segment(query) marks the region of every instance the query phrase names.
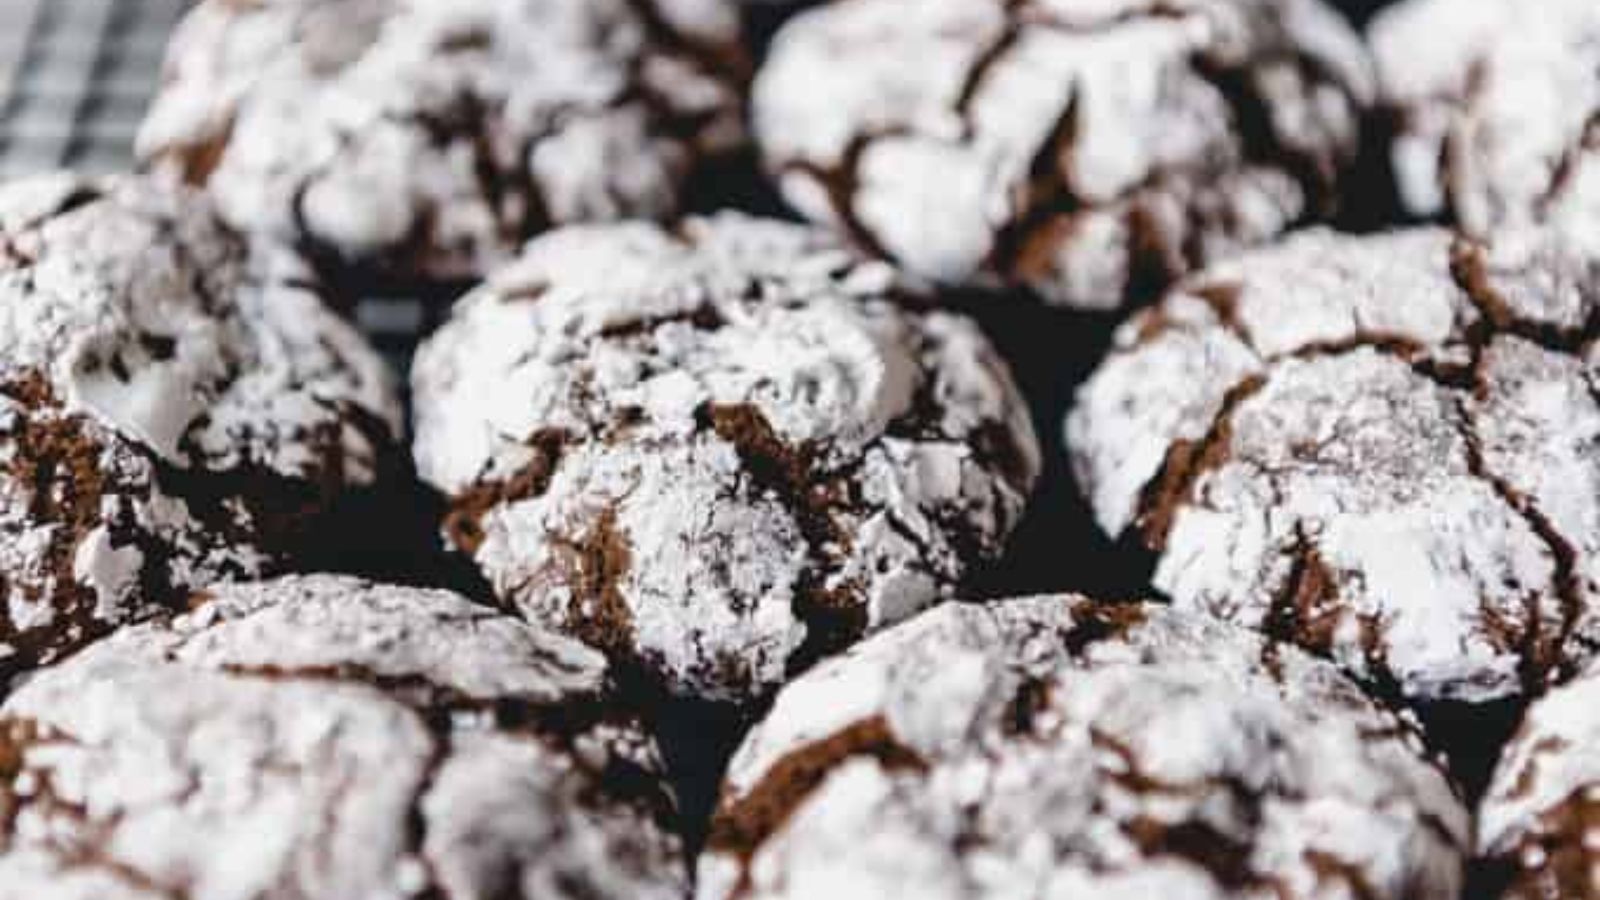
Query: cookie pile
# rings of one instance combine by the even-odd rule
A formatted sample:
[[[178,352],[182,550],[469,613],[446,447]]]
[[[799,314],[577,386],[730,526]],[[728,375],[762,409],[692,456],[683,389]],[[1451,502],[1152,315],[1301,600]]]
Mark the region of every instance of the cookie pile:
[[[1399,0],[1367,20],[1331,0],[200,0],[177,31],[139,140],[140,171],[98,180],[57,172],[0,187],[0,900],[464,900],[468,898],[1183,898],[1187,900],[1518,900],[1600,897],[1600,9],[1592,0]],[[431,304],[398,373],[351,320],[396,291]],[[415,525],[434,537],[426,549],[389,536]],[[1128,585],[1091,600],[1082,583]]]

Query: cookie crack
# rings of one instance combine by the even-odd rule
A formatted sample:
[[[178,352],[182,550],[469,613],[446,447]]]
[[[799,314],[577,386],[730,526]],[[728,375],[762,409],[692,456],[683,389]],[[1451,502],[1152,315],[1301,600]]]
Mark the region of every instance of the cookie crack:
[[[1040,7],[1036,0],[1005,0],[1010,12],[1019,18],[1022,24],[1070,34],[1093,34],[1113,30],[1133,23],[1164,20],[1181,20],[1189,17],[1191,13],[1174,5],[1158,0],[1139,8],[1129,9],[1101,17],[1091,22],[1073,22],[1048,9]]]
[[[439,877],[437,865],[428,848],[429,821],[423,806],[435,788],[439,776],[450,755],[453,744],[453,737],[449,728],[440,729],[427,722],[433,744],[407,808],[406,819],[410,857],[423,871],[424,885],[416,896],[416,900],[453,900],[452,894]]]
[[[1150,550],[1162,550],[1178,510],[1189,501],[1194,483],[1225,460],[1226,445],[1231,435],[1231,417],[1239,405],[1261,390],[1275,374],[1278,364],[1291,359],[1303,361],[1341,356],[1367,349],[1404,363],[1411,372],[1451,391],[1460,390],[1467,376],[1431,358],[1426,347],[1407,336],[1361,329],[1345,339],[1309,342],[1282,353],[1261,356],[1229,307],[1224,305],[1218,312],[1219,324],[1240,339],[1266,368],[1244,377],[1226,391],[1206,433],[1198,440],[1180,438],[1173,440],[1157,473],[1146,483],[1137,507],[1142,511],[1135,522]],[[1209,305],[1219,304],[1217,291],[1208,289],[1194,295]]]
[[[415,712],[433,730],[448,729],[457,715],[486,715],[498,728],[515,733],[548,738],[563,744],[607,719],[606,703],[600,694],[580,694],[550,702],[524,697],[477,697],[418,673],[387,674],[363,665],[347,664],[284,666],[265,664],[225,664],[219,670],[231,676],[273,682],[305,682],[368,688]]]
[[[1269,376],[1258,373],[1246,377],[1234,385],[1225,393],[1208,430],[1198,441],[1179,439],[1172,442],[1155,477],[1144,486],[1138,507],[1141,511],[1134,523],[1149,548],[1155,551],[1163,550],[1177,515],[1190,498],[1201,477],[1224,463],[1232,435],[1232,419],[1241,405],[1265,387]]]
[[[959,89],[954,106],[957,116],[962,120],[964,134],[970,140],[972,136],[971,108],[991,71],[1005,60],[1023,36],[1025,27],[1014,19],[1016,12],[1026,4],[1026,0],[1004,0],[1005,14],[1009,20],[998,36],[982,50],[968,69],[965,80]]]
[[[40,723],[27,718],[7,717],[0,719],[0,849],[7,847],[16,837],[16,820],[21,812],[22,798],[15,790],[16,782],[26,769],[26,756],[31,748],[59,742],[63,739],[53,735]],[[34,791],[28,796],[37,796],[40,791]],[[40,788],[48,788],[48,784],[43,784]]]
[[[558,535],[546,535],[552,547],[562,558],[566,570],[565,581],[570,587],[564,631],[600,650],[617,663],[634,663],[633,613],[621,586],[632,566],[632,546],[618,522],[618,504],[614,500],[604,508],[577,540]]]
[[[1288,173],[1307,193],[1308,211],[1300,217],[1301,222],[1311,215],[1327,218],[1336,206],[1339,159],[1329,159],[1308,149],[1295,147],[1284,140],[1275,124],[1272,103],[1253,80],[1268,64],[1289,64],[1309,82],[1336,86],[1352,109],[1361,109],[1363,104],[1334,73],[1326,72],[1314,58],[1303,52],[1281,52],[1273,56],[1253,58],[1246,67],[1226,66],[1200,52],[1194,56],[1191,67],[1196,75],[1211,85],[1232,109],[1234,124],[1240,137],[1238,168],[1240,163],[1257,163]]]
[[[1596,854],[1591,836],[1600,828],[1600,802],[1594,797],[1592,788],[1579,788],[1557,803],[1539,813],[1537,818],[1512,846],[1493,853],[1489,862],[1506,889],[1502,896],[1553,897],[1579,897],[1589,895],[1593,889],[1593,870]]]
[[[657,0],[624,0],[625,5],[634,13],[651,42],[665,49],[672,54],[690,59],[700,68],[723,81],[737,85],[742,84],[750,78],[750,63],[734,44],[725,46],[704,41],[684,33],[672,24],[662,11]]]
[[[1489,272],[1485,246],[1459,236],[1451,247],[1449,271],[1452,279],[1481,317],[1482,323],[1468,332],[1468,343],[1479,350],[1500,334],[1509,334],[1524,339],[1552,353],[1581,358],[1586,344],[1600,331],[1600,303],[1593,304],[1583,324],[1578,326],[1563,326],[1531,320],[1518,314],[1511,303],[1495,287]]]
[[[1105,34],[1134,23],[1162,20],[1180,20],[1188,17],[1189,13],[1163,3],[1154,3],[1144,8],[1123,11],[1088,22],[1073,22],[1047,9],[1042,9],[1032,0],[999,0],[1007,23],[997,37],[986,46],[969,67],[966,78],[957,94],[954,110],[962,120],[968,137],[972,135],[971,108],[991,71],[1007,59],[1009,53],[1028,32],[1033,29],[1075,36]]]
[[[1219,885],[1233,891],[1262,890],[1279,897],[1287,892],[1280,880],[1257,872],[1252,863],[1253,848],[1250,842],[1230,836],[1212,824],[1194,817],[1175,824],[1144,815],[1117,821],[1122,833],[1147,856],[1163,856],[1188,862],[1208,873]],[[1091,745],[1111,755],[1117,762],[1116,770],[1101,769],[1115,784],[1137,796],[1169,795],[1200,799],[1213,792],[1225,793],[1249,828],[1260,828],[1268,799],[1304,802],[1307,798],[1295,791],[1285,791],[1271,784],[1257,791],[1235,775],[1214,775],[1191,783],[1172,783],[1146,774],[1131,746],[1093,725],[1088,729]],[[1358,865],[1323,851],[1307,849],[1302,857],[1321,883],[1341,885],[1363,900],[1383,896]],[[1456,846],[1459,842],[1447,832],[1442,835],[1448,845]],[[1417,819],[1424,828],[1433,829],[1425,814]]]
[[[819,481],[815,447],[789,448],[758,408],[750,404],[706,404],[699,413],[700,427],[734,446],[753,487],[777,497],[792,515],[806,547],[809,563],[793,587],[792,613],[806,625],[806,635],[786,663],[791,675],[805,669],[817,660],[854,642],[867,630],[866,611],[850,600],[851,585],[829,586],[830,575],[838,569],[839,561],[830,548],[847,548],[852,540],[835,518],[832,508],[842,500],[852,501],[846,481],[837,474]]]
[[[774,168],[779,177],[791,174],[803,175],[822,187],[827,195],[829,205],[846,237],[868,255],[884,259],[890,256],[883,242],[857,212],[854,198],[860,186],[860,169],[865,154],[879,141],[915,136],[909,128],[900,126],[872,130],[853,136],[844,147],[837,162],[831,165],[804,159],[789,159],[778,162]]]
[[[1460,389],[1471,388],[1470,366],[1460,367],[1435,357],[1436,350],[1411,336],[1369,327],[1357,321],[1347,337],[1309,341],[1272,354],[1263,353],[1254,340],[1238,308],[1243,288],[1238,282],[1200,282],[1182,289],[1183,295],[1200,301],[1210,308],[1219,327],[1242,343],[1256,358],[1270,369],[1274,364],[1287,360],[1308,360],[1342,355],[1366,349],[1389,356],[1407,365],[1417,374],[1443,387]],[[1141,335],[1141,346],[1153,338],[1167,323],[1158,321],[1152,334]],[[1476,348],[1468,334],[1468,347]]]
[[[1025,674],[1014,689],[1011,697],[1004,706],[1000,719],[1001,733],[1011,737],[1034,737],[1039,724],[1040,716],[1050,709],[1054,685],[1048,678]]]
[[[1290,568],[1281,585],[1270,597],[1262,631],[1270,640],[1263,645],[1262,661],[1275,676],[1281,676],[1281,652],[1276,642],[1305,649],[1329,659],[1347,611],[1341,607],[1338,579],[1317,545],[1312,527],[1302,520],[1295,523],[1293,541],[1284,552],[1289,560]],[[1364,666],[1362,682],[1367,693],[1397,708],[1404,707],[1404,694],[1399,681],[1383,657],[1382,648],[1383,621],[1380,613],[1355,614],[1357,640]]]
[[[1217,884],[1235,891],[1262,889],[1275,892],[1276,882],[1255,872],[1250,862],[1251,846],[1196,818],[1176,823],[1164,822],[1142,813],[1126,819],[1118,817],[1116,826],[1145,856],[1167,857],[1187,862],[1208,873]],[[1218,789],[1233,799],[1246,822],[1256,826],[1261,821],[1263,797],[1234,777],[1215,775],[1193,783],[1171,783],[1147,774],[1132,747],[1100,728],[1090,725],[1087,732],[1092,746],[1116,759],[1116,767],[1097,765],[1101,773],[1120,788],[1136,796],[1164,795],[1198,798]]]
[[[725,326],[727,322],[721,311],[714,302],[709,300],[687,311],[677,311],[658,315],[637,317],[626,321],[607,324],[598,331],[598,338],[609,340],[624,340],[649,334],[663,327],[675,324],[687,324],[698,331],[713,331]]]
[[[115,816],[106,822],[95,821],[85,805],[67,799],[57,794],[49,771],[30,770],[26,764],[27,753],[31,748],[76,743],[70,736],[57,733],[30,718],[0,717],[0,853],[10,852],[17,837],[17,823],[24,807],[39,808],[41,817],[65,818],[82,829],[84,833],[66,833],[54,828],[43,847],[63,869],[89,869],[102,873],[135,890],[157,894],[170,900],[189,900],[189,892],[182,886],[161,883],[152,876],[110,855],[105,848],[104,833],[108,825],[115,825]],[[17,790],[16,786],[25,775],[32,784],[26,793]]]
[[[98,618],[95,588],[80,582],[75,571],[77,553],[86,537],[103,527],[113,548],[134,547],[143,557],[138,574],[143,608],[127,611],[124,621],[154,612],[158,605],[169,604],[173,592],[161,573],[171,553],[170,548],[132,523],[132,501],[149,498],[155,487],[141,478],[131,478],[103,460],[111,448],[139,455],[142,448],[108,444],[89,419],[63,409],[42,372],[26,370],[18,377],[0,384],[0,394],[25,408],[4,438],[16,451],[0,470],[27,495],[19,512],[22,522],[6,522],[4,532],[33,523],[51,526],[44,546],[38,551],[47,570],[45,581],[0,572],[0,593],[20,593],[29,603],[48,604],[55,614],[49,627],[25,628],[0,610],[0,641],[12,651],[0,664],[0,682],[31,667],[61,658],[85,642],[108,633],[118,623]]]
[[[1561,652],[1569,643],[1585,608],[1577,562],[1578,554],[1574,546],[1559,530],[1552,519],[1540,509],[1532,497],[1517,489],[1508,478],[1492,470],[1485,458],[1475,419],[1466,398],[1457,396],[1453,419],[1466,447],[1466,460],[1470,474],[1490,487],[1506,507],[1516,514],[1548,550],[1554,567],[1552,586],[1561,609],[1561,622],[1555,635],[1543,635],[1541,611],[1536,597],[1529,597],[1525,605],[1521,652],[1519,656],[1522,678],[1526,692],[1532,694],[1545,686],[1551,677],[1560,674]]]
[[[1549,218],[1563,195],[1576,179],[1584,157],[1591,153],[1600,152],[1600,110],[1591,114],[1580,131],[1580,138],[1573,146],[1565,148],[1552,170],[1550,183],[1533,203],[1541,218]]]
[[[1059,162],[1078,139],[1080,98],[1077,84],[1067,84],[1062,110],[1048,132],[1047,136],[1030,161],[1022,191],[1022,206],[995,234],[984,265],[1002,272],[1024,274],[1036,266],[1043,266],[1045,253],[1042,245],[1048,245],[1051,236],[1046,224],[1059,217],[1068,217],[1081,206],[1060,168]]]
[[[1106,602],[1074,607],[1071,624],[1065,631],[1058,631],[1057,639],[1064,653],[1073,658],[1081,657],[1090,647],[1101,643],[1121,640],[1127,634],[1147,621],[1148,613],[1139,603]]]
[[[594,764],[591,755],[578,751],[578,744],[603,733],[608,727],[630,727],[636,722],[631,713],[616,708],[605,691],[577,693],[548,701],[525,697],[477,697],[419,674],[383,674],[361,665],[283,667],[268,665],[231,665],[222,667],[228,675],[271,681],[318,682],[368,688],[415,713],[437,741],[450,742],[463,718],[481,717],[492,723],[497,733],[509,737],[533,740],[568,755],[592,782],[589,787],[591,796],[608,798],[635,808],[665,828],[676,811],[670,798],[642,769],[608,746],[604,764]]]
[[[452,497],[443,522],[443,530],[454,545],[469,555],[475,555],[486,539],[483,521],[495,509],[508,504],[541,496],[547,491],[573,438],[570,432],[563,428],[550,427],[537,430],[521,442],[531,453],[529,461],[509,476],[499,479],[477,481]]]
[[[918,533],[902,516],[892,509],[882,509],[885,521],[893,531],[917,549],[919,557],[914,563],[920,563],[919,568],[930,569],[939,556],[932,545]]]
[[[736,859],[741,873],[730,898],[747,897],[752,888],[750,869],[755,853],[772,834],[777,833],[838,766],[852,758],[871,759],[890,775],[901,771],[926,772],[930,763],[895,734],[887,719],[880,714],[859,720],[826,737],[793,749],[768,769],[752,787],[736,798],[725,797],[711,823],[706,845],[709,852],[731,855]]]

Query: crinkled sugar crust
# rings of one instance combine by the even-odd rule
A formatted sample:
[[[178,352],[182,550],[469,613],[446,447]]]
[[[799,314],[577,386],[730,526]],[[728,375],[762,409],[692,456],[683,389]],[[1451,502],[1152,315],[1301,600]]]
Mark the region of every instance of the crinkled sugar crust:
[[[1600,896],[1600,668],[1591,667],[1586,673],[1533,703],[1519,730],[1504,751],[1489,790],[1478,810],[1478,852],[1493,863],[1491,870],[1505,881],[1504,900],[1536,900]]]
[[[207,185],[227,221],[242,229],[267,233],[332,266],[388,277],[444,280],[476,277],[513,254],[526,237],[553,225],[576,221],[671,215],[695,163],[742,142],[742,100],[749,67],[740,50],[738,4],[716,0],[205,0],[184,21],[169,52],[166,81],[142,128],[137,149],[145,162]]]
[[[1149,604],[1096,604],[1079,598],[1046,597],[978,605],[948,604],[867,641],[788,685],[733,759],[697,882],[700,899],[910,896],[940,900],[1063,897],[1299,900],[1303,898],[1454,900],[1460,891],[1469,817],[1438,767],[1426,760],[1410,721],[1380,710],[1332,666],[1245,630]]]
[[[569,228],[532,242],[520,260],[459,304],[451,320],[419,352],[413,371],[418,471],[452,500],[448,538],[475,559],[505,604],[646,669],[676,692],[736,702],[763,693],[803,665],[953,593],[974,568],[997,559],[1039,473],[1039,453],[1026,408],[1002,361],[971,321],[926,307],[881,263],[861,261],[816,231],[727,214],[688,223],[677,233],[642,224]]]
[[[1144,296],[1186,270],[1332,212],[1342,177],[1358,152],[1361,116],[1375,93],[1370,65],[1356,33],[1322,0],[854,0],[803,13],[781,31],[753,89],[754,123],[763,156],[791,202],[809,217],[841,227],[862,247],[892,257],[917,274],[953,282],[992,281],[1031,285],[1052,303],[1105,309]]]
[[[281,566],[310,522],[345,490],[371,485],[396,448],[401,413],[383,363],[352,328],[326,309],[314,285],[248,255],[196,194],[163,190],[143,180],[94,181],[51,175],[0,187],[0,642],[0,676],[52,659],[190,589],[221,578],[252,577]]]
[[[1329,655],[1377,689],[1413,700],[1486,701],[1532,693],[1591,654],[1600,631],[1600,261],[1549,231],[1506,231],[1491,245],[1423,230],[1362,238],[1313,231],[1198,274],[1123,328],[1108,359],[1080,392],[1066,429],[1075,472],[1103,528],[1113,535],[1137,528],[1158,557],[1154,583],[1181,607],[1207,611]]]
[[[39,672],[0,708],[0,899],[25,900],[327,900],[469,897],[525,898],[682,897],[687,879],[678,841],[662,828],[673,812],[654,746],[632,720],[607,711],[605,661],[591,650],[443,592],[379,586],[346,578],[319,576],[216,589],[188,616],[123,630],[57,667]]]
[[[1563,227],[1570,237],[1600,248],[1600,5],[1588,0],[1479,0],[1462,4],[1448,0],[1411,0],[1387,10],[1371,27],[1384,104],[1397,129],[1391,153],[1403,200],[1413,213],[1430,216],[1446,211],[1475,234],[1491,237],[1497,226],[1543,221]]]

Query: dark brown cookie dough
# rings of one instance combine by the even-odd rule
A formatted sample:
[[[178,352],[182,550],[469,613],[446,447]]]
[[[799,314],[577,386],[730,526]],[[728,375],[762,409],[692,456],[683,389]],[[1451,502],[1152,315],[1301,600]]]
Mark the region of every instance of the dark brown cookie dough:
[[[1504,885],[1504,900],[1558,900],[1600,897],[1600,668],[1593,668],[1535,702],[1503,754],[1489,791],[1479,807],[1479,851],[1490,863],[1491,876]]]
[[[418,472],[451,500],[448,538],[472,557],[506,606],[606,649],[681,695],[740,702],[761,696],[797,670],[868,633],[950,596],[978,569],[998,559],[1039,474],[1039,453],[1027,410],[1005,366],[973,321],[925,306],[887,265],[854,257],[821,231],[725,214],[686,223],[675,233],[644,224],[568,228],[533,241],[520,259],[456,306],[452,319],[421,348],[413,367]]]
[[[1594,653],[1600,625],[1600,260],[1551,231],[1507,231],[1487,245],[1433,229],[1368,237],[1311,232],[1198,273],[1123,328],[1109,357],[1081,391],[1067,425],[1072,465],[1102,527],[1112,535],[1136,530],[1158,558],[1153,582],[1179,605],[1248,625],[1332,657],[1376,689],[1411,700],[1479,703],[1534,694]]]
[[[214,579],[253,577],[292,564],[326,511],[351,492],[373,487],[399,458],[399,404],[383,363],[352,328],[326,309],[313,283],[270,267],[219,224],[199,194],[169,191],[138,179],[101,181],[53,176],[0,186],[0,679],[67,652]]]
[[[1445,213],[1474,234],[1490,237],[1496,228],[1544,221],[1567,231],[1569,238],[1600,247],[1600,5],[1590,0],[1480,0],[1464,3],[1451,0],[1410,0],[1383,13],[1371,27],[1384,105],[1396,128],[1391,154],[1403,200],[1413,214],[1429,216]]]
[[[1097,898],[1455,900],[1459,895],[1469,818],[1444,774],[1426,758],[1410,721],[1379,708],[1331,665],[1242,629],[1148,604],[1108,605],[1071,597],[1042,597],[981,605],[947,604],[874,637],[790,683],[733,759],[698,879],[700,900],[890,896],[959,900],[1041,897]]]
[[[685,182],[698,164],[743,142],[742,100],[749,67],[740,46],[738,5],[728,0],[456,0],[445,2],[398,0],[206,0],[190,13],[170,48],[166,82],[141,130],[138,152],[148,164],[207,186],[230,225],[285,241],[333,270],[406,283],[475,278],[513,254],[526,238],[551,226],[577,221],[672,215]]]
[[[665,827],[673,808],[653,743],[631,717],[610,709],[606,662],[594,651],[446,593],[377,585],[346,578],[315,576],[210,590],[188,615],[129,628],[31,679],[0,707],[0,899],[9,900],[352,900],[356,898],[681,898],[688,878],[678,841]]]
[[[897,260],[916,274],[959,283],[998,281],[1031,286],[1052,303],[1106,309],[1147,294],[1206,261],[1332,213],[1359,146],[1360,122],[1374,91],[1368,58],[1353,28],[1321,0],[975,0],[853,0],[802,13],[780,32],[754,86],[754,127],[765,159],[793,205],[815,221],[838,225],[863,247]]]

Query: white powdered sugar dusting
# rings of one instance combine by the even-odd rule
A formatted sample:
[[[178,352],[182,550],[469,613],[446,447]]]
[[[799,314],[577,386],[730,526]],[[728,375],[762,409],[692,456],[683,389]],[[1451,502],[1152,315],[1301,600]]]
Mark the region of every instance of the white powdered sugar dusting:
[[[512,255],[524,238],[554,224],[635,216],[669,216],[695,163],[741,142],[740,110],[747,65],[738,44],[737,6],[727,0],[334,0],[274,0],[248,3],[208,0],[190,12],[169,50],[167,78],[140,132],[138,151],[146,161],[208,187],[230,224],[310,249],[320,258],[380,275],[444,280],[475,277]]]
[[[1374,95],[1370,66],[1358,36],[1321,0],[1111,0],[1090,4],[1052,0],[986,0],[955,4],[936,0],[856,0],[802,13],[780,32],[753,88],[754,127],[765,159],[792,203],[815,220],[841,225],[859,244],[897,260],[919,275],[951,282],[997,281],[1030,285],[1052,303],[1095,308],[1115,307],[1204,262],[1271,238],[1294,223],[1328,214],[1359,145],[1360,118]]]
[[[1544,0],[1532,6],[1519,0],[1485,0],[1463,4],[1451,0],[1410,0],[1384,11],[1370,28],[1384,102],[1398,126],[1391,153],[1403,200],[1413,213],[1428,215],[1447,211],[1474,233],[1490,237],[1498,226],[1543,221],[1565,229],[1571,238],[1600,248],[1600,6],[1589,0]]]
[[[219,578],[253,576],[280,562],[300,521],[343,491],[373,485],[393,453],[402,426],[391,376],[356,331],[324,306],[313,284],[252,253],[220,225],[198,194],[165,190],[140,179],[93,180],[48,175],[0,187],[0,527],[5,606],[0,612],[0,650],[7,669],[48,660],[188,589]]]
[[[812,229],[725,215],[686,223],[677,234],[646,224],[574,227],[547,235],[458,306],[451,320],[421,348],[413,369],[419,473],[453,500],[447,532],[457,547],[470,553],[509,606],[645,666],[676,692],[744,700],[779,684],[789,669],[951,594],[976,567],[997,558],[1038,475],[1041,460],[1026,408],[1001,360],[971,321],[927,308],[884,264],[862,261]]]
[[[1600,889],[1600,702],[1600,669],[1591,669],[1531,704],[1519,729],[1503,752],[1489,788],[1478,809],[1478,853],[1500,863],[1511,876],[1505,900],[1591,896]]]
[[[1364,680],[1417,700],[1487,701],[1536,691],[1583,660],[1600,628],[1600,415],[1594,347],[1600,302],[1600,263],[1554,229],[1512,231],[1485,245],[1427,229],[1362,238],[1312,231],[1203,271],[1123,328],[1109,358],[1082,389],[1066,427],[1074,471],[1108,534],[1138,528],[1158,557],[1154,583],[1179,605],[1249,625],[1330,656]]]
[[[335,576],[309,576],[238,588],[219,586],[193,614],[125,629],[62,664],[31,676],[0,711],[0,896],[7,900],[45,896],[230,900],[257,898],[589,897],[593,896],[680,897],[687,886],[680,847],[654,817],[671,809],[654,746],[631,721],[600,710],[610,684],[599,654],[444,592],[388,587]],[[601,773],[624,768],[654,779],[657,786],[633,796],[601,781]]]
[[[1455,898],[1462,885],[1469,817],[1442,771],[1427,759],[1412,722],[1377,707],[1331,665],[1241,629],[1150,604],[1098,604],[1078,597],[1040,597],[978,605],[953,604],[937,607],[828,661],[785,687],[732,761],[697,883],[701,899],[832,896],[911,896],[970,900],[1007,897],[1364,898]]]

